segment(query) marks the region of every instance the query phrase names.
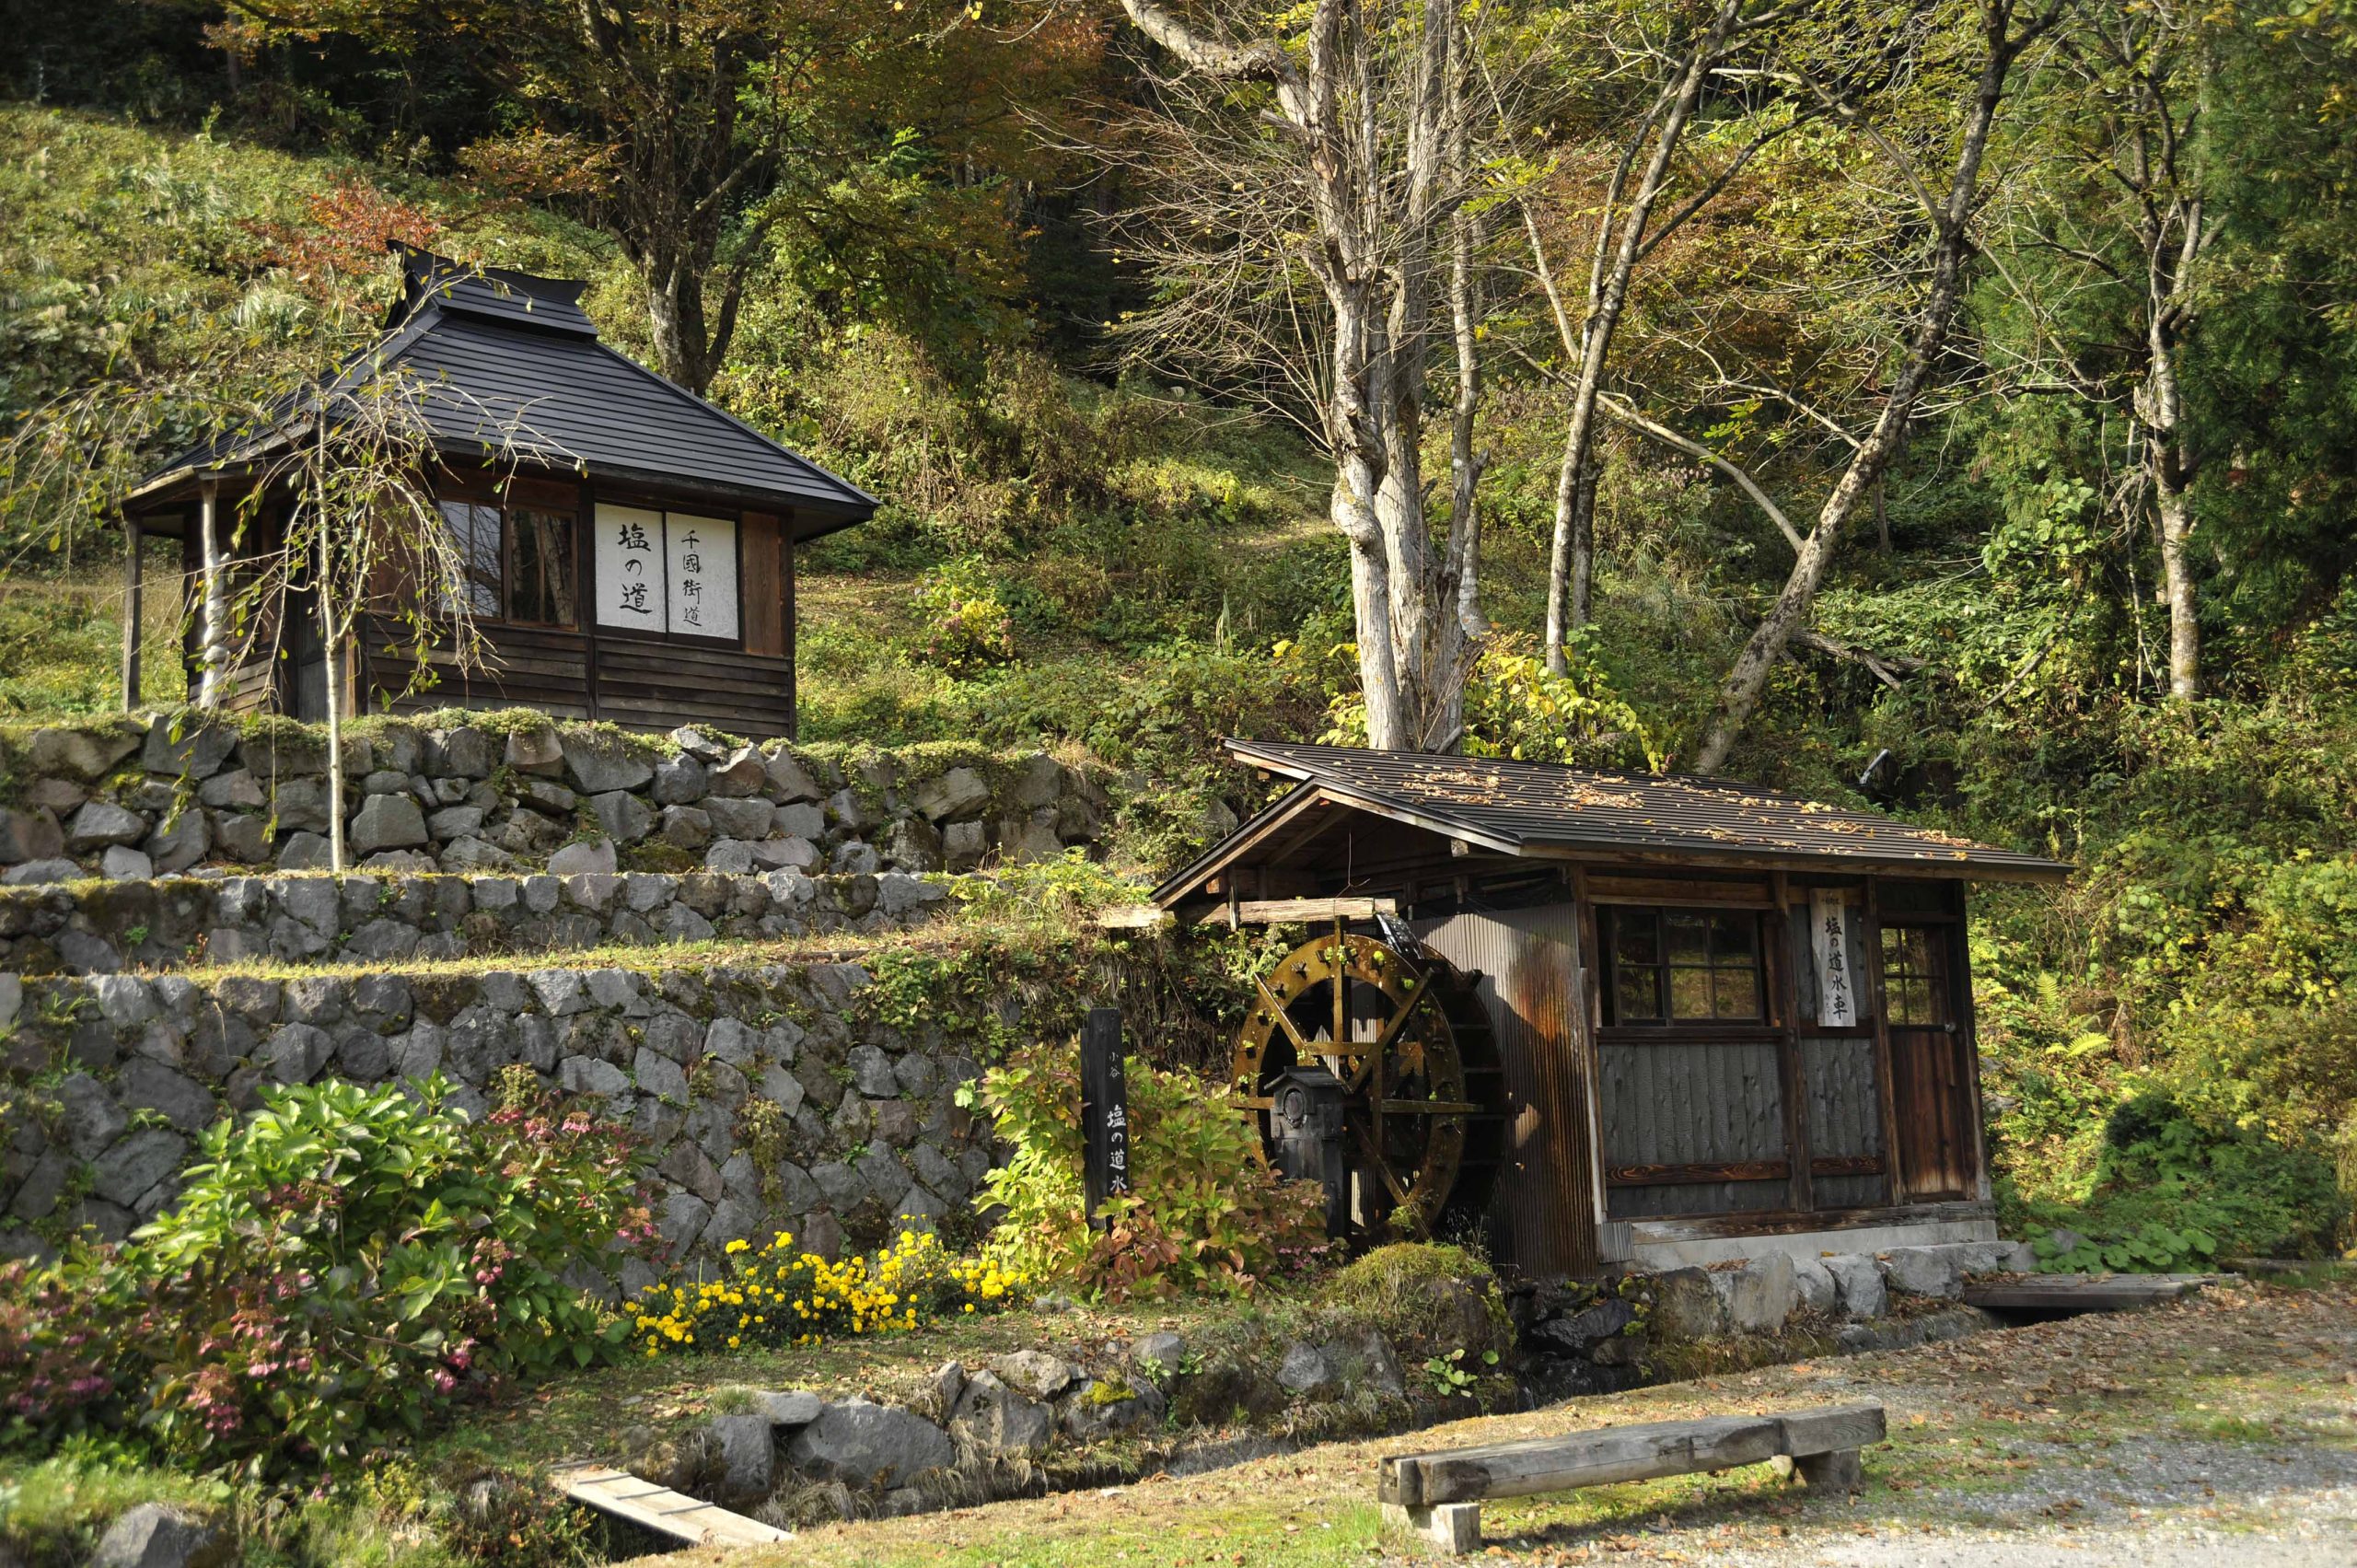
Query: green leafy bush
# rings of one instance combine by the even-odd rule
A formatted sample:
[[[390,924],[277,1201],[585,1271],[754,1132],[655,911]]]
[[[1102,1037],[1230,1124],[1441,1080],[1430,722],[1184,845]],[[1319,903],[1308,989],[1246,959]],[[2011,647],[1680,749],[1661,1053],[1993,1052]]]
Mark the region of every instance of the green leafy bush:
[[[612,1356],[627,1328],[565,1276],[652,1238],[634,1149],[622,1133],[543,1099],[526,1068],[505,1085],[498,1109],[470,1121],[445,1105],[447,1087],[437,1078],[418,1096],[337,1081],[266,1092],[264,1108],[241,1125],[225,1121],[208,1132],[180,1203],[122,1247],[75,1252],[8,1293],[33,1307],[0,1324],[0,1394],[17,1413],[7,1437],[31,1446],[74,1428],[113,1424],[175,1458],[264,1478],[345,1468],[385,1442],[416,1434],[456,1400],[510,1377]]]
[[[2204,1123],[2165,1094],[2148,1090],[2119,1104],[2107,1121],[2092,1192],[2084,1205],[2031,1204],[2032,1243],[2044,1272],[2173,1272],[2204,1269],[2231,1256],[2311,1256],[2327,1247],[2345,1210],[2329,1160],[2317,1153],[2277,1143],[2252,1130]]]
[[[1132,1193],[1105,1202],[1106,1229],[1092,1230],[1084,1213],[1078,1052],[1069,1044],[1031,1046],[986,1074],[981,1093],[1013,1158],[984,1179],[987,1198],[1007,1211],[992,1244],[992,1255],[1028,1280],[1064,1282],[1090,1295],[1119,1300],[1204,1292],[1248,1294],[1267,1281],[1304,1275],[1321,1266],[1329,1252],[1322,1232],[1322,1195],[1313,1184],[1283,1180],[1261,1161],[1258,1133],[1220,1088],[1186,1071],[1167,1071],[1133,1060],[1128,1075]]]
[[[974,572],[947,567],[927,575],[920,583],[914,598],[925,626],[922,655],[924,661],[953,675],[966,676],[1012,661],[1016,654],[1012,616],[993,587],[977,581]]]

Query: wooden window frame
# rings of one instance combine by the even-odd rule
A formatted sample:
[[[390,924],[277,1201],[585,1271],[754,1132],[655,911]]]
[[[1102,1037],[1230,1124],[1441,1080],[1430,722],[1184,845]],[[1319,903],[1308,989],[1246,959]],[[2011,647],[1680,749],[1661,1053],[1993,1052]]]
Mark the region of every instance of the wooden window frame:
[[[1618,1044],[1645,1040],[1749,1040],[1774,1038],[1780,1031],[1768,950],[1769,934],[1763,910],[1751,905],[1644,904],[1601,901],[1596,904],[1597,933],[1596,962],[1600,1038]],[[1678,967],[1669,962],[1666,921],[1672,913],[1748,922],[1751,935],[1751,970],[1758,1012],[1747,1018],[1680,1017],[1674,1014],[1672,970]],[[1632,913],[1656,920],[1658,958],[1647,967],[1655,972],[1663,1015],[1656,1018],[1624,1020],[1620,1016],[1619,992],[1622,966],[1619,954],[1620,923]],[[1713,963],[1707,970],[1713,973],[1723,966]]]
[[[517,497],[512,482],[463,482],[436,487],[433,496],[437,511],[448,503],[487,508],[497,517],[499,530],[499,581],[496,590],[497,614],[474,613],[476,623],[578,633],[584,630],[586,598],[575,587],[575,620],[570,622],[519,619],[513,614],[512,587],[515,581],[516,530],[511,520],[517,507],[568,517],[572,525],[576,584],[580,581],[584,541],[583,515],[575,503],[535,495]],[[548,494],[554,496],[556,486],[547,485]]]

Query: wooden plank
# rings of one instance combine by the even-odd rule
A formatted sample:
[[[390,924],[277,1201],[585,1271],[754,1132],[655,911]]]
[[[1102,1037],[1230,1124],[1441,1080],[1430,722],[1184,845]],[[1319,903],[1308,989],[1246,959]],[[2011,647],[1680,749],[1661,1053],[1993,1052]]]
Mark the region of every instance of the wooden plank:
[[[1484,1448],[1384,1458],[1378,1484],[1379,1501],[1419,1506],[1527,1495],[1666,1477],[1765,1461],[1781,1452],[1782,1428],[1775,1417],[1723,1417],[1687,1422],[1662,1423],[1530,1440]]]
[[[1607,1167],[1607,1181],[1615,1186],[1676,1185],[1710,1182],[1783,1180],[1790,1175],[1790,1163],[1782,1159],[1764,1160],[1617,1165]]]
[[[1096,918],[1097,926],[1109,929],[1151,929],[1169,922],[1174,918],[1171,912],[1155,904],[1109,906],[1098,912]]]
[[[1991,1310],[2028,1310],[2067,1312],[2093,1312],[2123,1310],[2182,1299],[2201,1288],[2201,1281],[2168,1276],[2043,1276],[2002,1283],[1967,1283],[1961,1296],[1967,1305]]]
[[[1245,900],[1199,916],[1199,924],[1239,923],[1266,924],[1364,920],[1399,912],[1399,900],[1393,898],[1312,898],[1279,900]]]
[[[1881,1404],[1858,1404],[1771,1415],[1718,1417],[1580,1432],[1469,1449],[1387,1457],[1380,1462],[1377,1497],[1383,1503],[1420,1508],[1669,1477],[1764,1461],[1781,1455],[1800,1458],[1851,1451],[1885,1440],[1887,1423]]]
[[[777,517],[767,513],[749,512],[744,515],[741,540],[744,566],[744,645],[748,655],[782,656],[786,653],[784,589],[780,568],[780,533]]]
[[[768,1544],[793,1539],[791,1532],[740,1516],[710,1503],[661,1487],[627,1472],[590,1464],[553,1469],[550,1477],[569,1498],[621,1519],[691,1545],[738,1547]]]
[[[1795,1458],[1853,1450],[1883,1442],[1887,1434],[1884,1406],[1868,1403],[1780,1414],[1778,1418],[1783,1429],[1783,1453]]]
[[[1756,879],[1721,882],[1691,878],[1638,877],[1597,874],[1590,876],[1585,880],[1589,898],[1598,902],[1712,907],[1766,909],[1773,906],[1768,888]]]

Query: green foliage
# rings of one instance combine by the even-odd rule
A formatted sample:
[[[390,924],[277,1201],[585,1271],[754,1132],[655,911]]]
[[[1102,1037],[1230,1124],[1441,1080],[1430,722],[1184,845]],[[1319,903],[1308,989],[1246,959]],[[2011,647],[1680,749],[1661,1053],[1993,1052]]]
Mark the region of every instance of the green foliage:
[[[2329,1161],[2314,1152],[2289,1147],[2251,1131],[2204,1124],[2163,1091],[2144,1091],[2117,1105],[2106,1121],[2090,1189],[2078,1205],[2034,1202],[2026,1210],[2042,1271],[2166,1272],[2202,1270],[2234,1256],[2292,1257],[2310,1254],[2326,1244],[2346,1213]],[[2066,1230],[2080,1238],[2066,1249],[2056,1231]]]
[[[617,1353],[625,1328],[563,1276],[580,1265],[610,1266],[612,1249],[651,1239],[636,1155],[623,1135],[540,1099],[527,1069],[489,1116],[471,1121],[443,1105],[447,1086],[435,1080],[419,1096],[340,1082],[266,1091],[263,1108],[241,1124],[225,1121],[207,1132],[180,1202],[121,1248],[76,1252],[19,1284],[33,1304],[0,1356],[10,1404],[38,1412],[10,1430],[14,1442],[37,1445],[75,1426],[111,1425],[189,1463],[273,1478],[348,1469],[382,1444],[417,1435],[457,1400],[513,1377],[591,1364]],[[87,1360],[63,1409],[38,1402],[55,1384],[61,1354]]]
[[[1013,621],[993,588],[975,584],[970,565],[962,563],[941,568],[921,580],[915,596],[917,606],[929,629],[920,654],[924,661],[958,677],[1011,662],[1016,656]]]
[[[1011,1158],[984,1179],[988,1201],[1005,1209],[991,1251],[1028,1279],[1062,1282],[1088,1295],[1116,1301],[1200,1293],[1249,1294],[1269,1281],[1297,1277],[1317,1269],[1325,1257],[1321,1196],[1311,1184],[1283,1181],[1269,1169],[1260,1151],[1258,1132],[1228,1098],[1192,1073],[1132,1061],[1128,1075],[1132,1193],[1105,1202],[1101,1232],[1087,1224],[1081,1179],[1083,1156],[1077,1051],[1064,1043],[1033,1045],[986,1074],[981,1093]]]

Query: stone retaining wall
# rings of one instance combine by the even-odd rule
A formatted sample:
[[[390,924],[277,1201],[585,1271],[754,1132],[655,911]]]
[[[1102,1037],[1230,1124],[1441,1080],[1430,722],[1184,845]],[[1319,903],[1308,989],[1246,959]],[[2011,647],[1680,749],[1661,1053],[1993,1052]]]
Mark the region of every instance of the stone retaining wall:
[[[656,1219],[674,1259],[711,1257],[731,1240],[789,1230],[825,1256],[964,1209],[994,1158],[986,1121],[956,1103],[956,1090],[980,1072],[967,1045],[931,1026],[908,1033],[871,1021],[859,1004],[871,977],[855,964],[835,963],[644,971],[615,968],[273,980],[229,976],[201,985],[187,976],[0,979],[0,1044],[6,1047],[5,1150],[0,1150],[0,1255],[41,1252],[75,1229],[117,1239],[174,1198],[196,1133],[227,1112],[253,1109],[263,1086],[335,1076],[368,1083],[445,1074],[462,1106],[478,1110],[501,1070],[523,1063],[549,1086],[594,1099],[645,1138],[659,1182]],[[636,1262],[615,1285],[637,1291],[655,1276]]]
[[[0,888],[0,970],[24,975],[166,970],[248,959],[397,962],[729,938],[756,940],[839,932],[867,936],[923,923],[950,899],[950,882],[901,872],[849,876],[778,871],[763,875],[629,873],[517,876],[424,874],[191,877]]]
[[[397,871],[617,870],[925,872],[1052,858],[1073,846],[1097,846],[1109,805],[1100,778],[1037,752],[1001,757],[951,745],[885,752],[867,749],[735,746],[687,726],[658,739],[505,714],[443,728],[370,719],[344,740],[349,865]],[[166,714],[0,733],[0,883],[52,883],[89,876],[135,879],[213,865],[316,869],[327,865],[328,798],[324,731],[279,720],[209,721],[192,714]]]
[[[1654,1380],[1658,1350],[1747,1339],[1766,1344],[1794,1331],[1812,1334],[1840,1352],[1888,1348],[1911,1342],[1908,1329],[1927,1312],[1956,1301],[1968,1274],[2034,1272],[2038,1260],[2026,1243],[1999,1241],[1898,1247],[1875,1253],[1833,1254],[1797,1260],[1782,1252],[1714,1266],[1631,1272],[1593,1283],[1573,1283],[1524,1290],[1513,1301],[1527,1388],[1545,1400],[1617,1390]]]

